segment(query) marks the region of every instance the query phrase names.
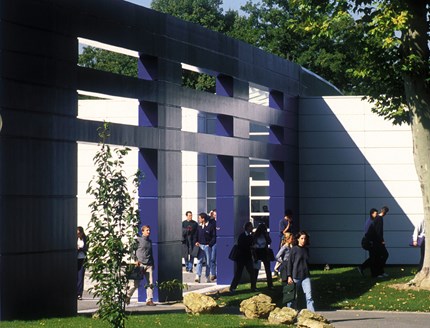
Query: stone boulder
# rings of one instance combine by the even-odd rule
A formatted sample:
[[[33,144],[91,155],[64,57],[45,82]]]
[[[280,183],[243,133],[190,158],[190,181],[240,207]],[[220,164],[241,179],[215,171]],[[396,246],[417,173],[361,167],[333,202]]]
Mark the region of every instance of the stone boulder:
[[[297,311],[291,308],[287,307],[282,307],[284,308],[276,308],[269,314],[268,321],[271,324],[285,324],[289,325],[293,324],[296,320],[298,313]]]
[[[334,326],[330,324],[330,321],[329,321],[321,315],[318,314],[305,309],[301,310],[298,316],[297,323],[297,327],[306,328],[334,328]]]
[[[211,313],[218,308],[216,301],[212,298],[208,296],[197,293],[189,293],[184,296],[183,301],[184,306],[187,313],[195,314],[206,313]]]
[[[244,313],[247,318],[268,318],[269,314],[277,307],[272,301],[271,297],[264,294],[259,294],[241,302],[240,305],[240,312]]]

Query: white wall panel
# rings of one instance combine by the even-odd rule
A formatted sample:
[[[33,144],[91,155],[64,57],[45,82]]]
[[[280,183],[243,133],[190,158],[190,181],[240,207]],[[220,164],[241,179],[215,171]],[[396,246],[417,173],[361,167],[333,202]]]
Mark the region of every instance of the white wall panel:
[[[314,181],[302,181],[300,184],[300,193],[301,197],[333,198],[358,197],[362,196],[365,189],[364,181],[360,182],[355,181],[353,182],[338,181],[330,182],[326,181],[322,182]]]
[[[365,177],[365,171],[362,165],[355,164],[357,165],[324,164],[312,164],[308,165],[301,165],[299,175],[300,173],[300,181],[364,181]]]
[[[379,208],[384,205],[389,206],[390,211],[384,221],[385,235],[390,253],[389,264],[415,264],[418,260],[418,252],[408,246],[414,223],[423,216],[421,192],[413,162],[411,133],[408,126],[396,126],[371,112],[371,106],[359,97],[325,97],[300,99],[299,121],[300,205],[300,218],[301,228],[309,230],[311,234],[311,251],[313,263],[352,264],[361,263],[367,254],[360,247],[364,224],[371,207]]]

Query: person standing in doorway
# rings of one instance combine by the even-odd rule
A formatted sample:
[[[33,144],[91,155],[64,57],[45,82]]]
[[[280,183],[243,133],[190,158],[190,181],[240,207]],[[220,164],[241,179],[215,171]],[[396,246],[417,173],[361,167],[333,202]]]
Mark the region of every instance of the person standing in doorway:
[[[193,216],[191,211],[185,212],[186,220],[182,221],[182,245],[184,262],[186,271],[191,273],[193,272],[194,258],[192,254],[193,247],[194,247],[197,240],[197,229],[198,225],[196,221],[192,220]]]
[[[147,295],[146,306],[155,306],[155,303],[153,301],[153,269],[154,261],[152,249],[152,242],[150,238],[150,225],[143,225],[141,229],[142,235],[141,237],[137,236],[138,246],[135,256],[136,256],[136,266],[140,267],[144,275],[146,282],[145,286]],[[132,296],[137,288],[139,287],[141,280],[133,280],[133,284],[129,288],[127,295],[126,303],[129,304]]]
[[[87,250],[87,239],[83,229],[80,225],[77,228],[77,299],[82,300],[83,291],[84,287],[85,271],[85,262]]]

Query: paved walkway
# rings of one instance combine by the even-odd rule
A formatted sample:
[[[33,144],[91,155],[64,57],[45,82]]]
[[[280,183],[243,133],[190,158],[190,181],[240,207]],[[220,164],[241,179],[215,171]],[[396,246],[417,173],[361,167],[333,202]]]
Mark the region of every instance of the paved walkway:
[[[430,313],[402,312],[370,311],[360,311],[339,310],[335,311],[317,311],[329,320],[337,328],[419,328],[430,327]],[[142,303],[137,303],[137,297],[133,297],[131,303],[127,308],[128,311],[145,312],[151,313],[162,312],[186,312],[182,303],[166,304],[157,304],[157,306],[149,307]],[[229,286],[219,285],[212,283],[202,283],[198,284],[193,281],[195,275],[184,272],[184,283],[188,284],[189,288],[184,294],[191,292],[209,293],[227,288]],[[78,302],[78,313],[94,313],[97,309],[96,300],[85,291],[82,300]],[[88,281],[86,286],[90,285]]]

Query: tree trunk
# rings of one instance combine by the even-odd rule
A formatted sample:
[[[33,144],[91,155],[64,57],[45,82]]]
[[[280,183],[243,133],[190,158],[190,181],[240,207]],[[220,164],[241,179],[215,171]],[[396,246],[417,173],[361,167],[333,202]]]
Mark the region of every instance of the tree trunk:
[[[404,33],[402,48],[406,63],[408,66],[408,56],[413,55],[418,56],[419,62],[414,62],[413,68],[404,74],[404,82],[406,99],[411,115],[411,126],[413,142],[414,161],[422,192],[423,205],[424,211],[424,221],[425,229],[430,233],[430,92],[427,80],[429,73],[428,65],[429,53],[427,38],[428,27],[426,19],[426,1],[407,0],[405,2],[411,15],[409,27],[409,30]],[[430,242],[425,242],[425,256],[422,270],[414,278],[411,283],[418,287],[423,288],[430,289]]]

